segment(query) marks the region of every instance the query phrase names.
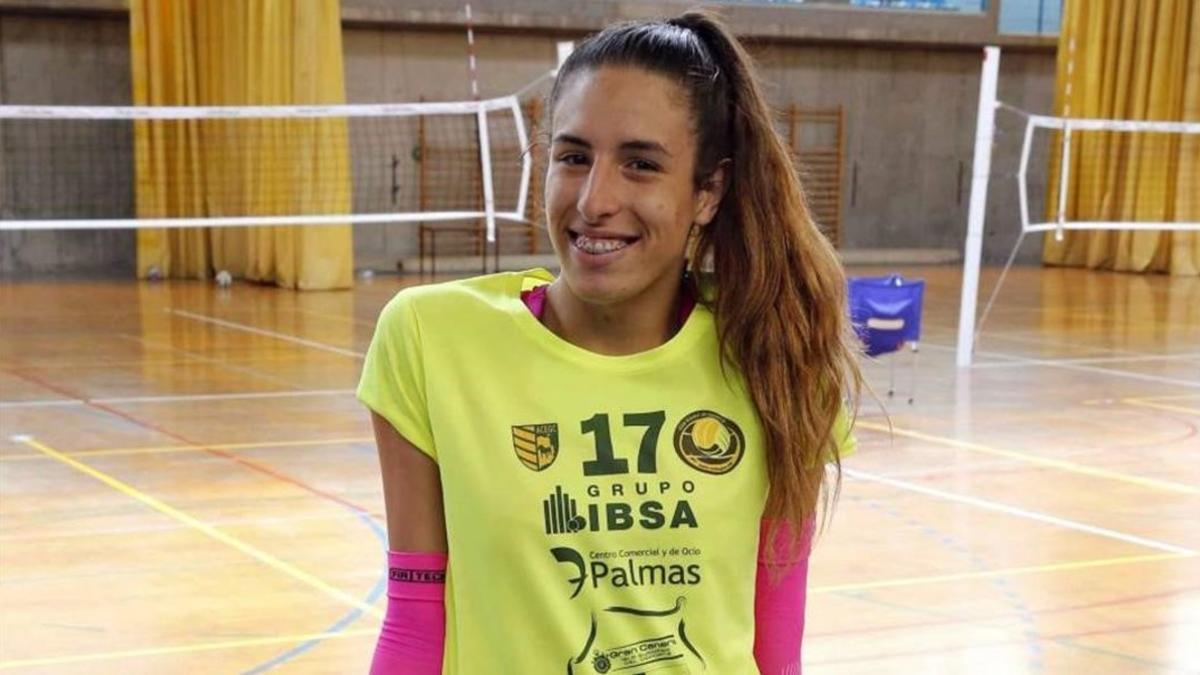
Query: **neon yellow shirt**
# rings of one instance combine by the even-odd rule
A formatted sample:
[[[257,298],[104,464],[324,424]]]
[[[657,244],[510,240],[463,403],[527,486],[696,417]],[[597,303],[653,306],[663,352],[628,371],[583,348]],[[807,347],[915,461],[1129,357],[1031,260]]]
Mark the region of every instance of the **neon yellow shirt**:
[[[357,396],[440,466],[449,549],[445,674],[532,673],[702,673],[753,675],[754,601],[759,527],[768,487],[760,426],[749,398],[737,374],[721,372],[714,317],[698,305],[677,334],[660,347],[629,356],[601,356],[565,342],[538,322],[519,297],[522,290],[553,280],[541,270],[405,289],[384,307],[365,364]]]

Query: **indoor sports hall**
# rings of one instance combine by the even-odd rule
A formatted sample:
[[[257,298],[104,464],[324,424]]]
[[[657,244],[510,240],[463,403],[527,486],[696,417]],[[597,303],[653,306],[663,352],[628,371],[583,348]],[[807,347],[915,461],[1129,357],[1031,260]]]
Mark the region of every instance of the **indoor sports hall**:
[[[557,264],[546,229],[547,100],[557,67],[583,38],[617,21],[677,15],[692,5],[669,0],[81,0],[0,0],[0,673],[367,673],[385,609],[387,529],[375,438],[355,390],[381,309],[403,287]],[[843,259],[867,382],[854,429],[859,448],[843,461],[837,500],[811,554],[802,668],[809,674],[1200,674],[1200,2],[1193,0],[731,0],[703,5],[720,13],[753,53],[815,219]]]

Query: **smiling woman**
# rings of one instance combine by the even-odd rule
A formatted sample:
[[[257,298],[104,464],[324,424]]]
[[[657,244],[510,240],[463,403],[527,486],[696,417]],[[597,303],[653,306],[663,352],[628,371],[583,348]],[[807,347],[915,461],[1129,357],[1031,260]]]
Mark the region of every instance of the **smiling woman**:
[[[365,365],[358,396],[373,410],[388,512],[390,576],[389,611],[375,656],[374,673],[647,672],[791,675],[799,671],[808,554],[826,469],[853,448],[843,401],[856,399],[860,380],[851,345],[840,264],[811,219],[793,165],[774,129],[750,60],[734,37],[711,14],[689,13],[674,19],[614,25],[580,45],[559,69],[549,106],[551,146],[545,193],[547,220],[562,273],[556,278],[539,269],[404,290],[384,308]]]
[[[553,102],[551,158],[546,184],[546,210],[552,240],[562,265],[563,276],[550,287],[546,325],[561,334],[579,326],[579,340],[595,339],[588,347],[606,354],[638,351],[661,344],[671,331],[669,308],[680,294],[680,279],[686,263],[689,238],[713,219],[724,189],[724,169],[720,167],[698,187],[694,183],[697,143],[681,86],[661,74],[635,67],[611,66],[579,72],[556,89]]]

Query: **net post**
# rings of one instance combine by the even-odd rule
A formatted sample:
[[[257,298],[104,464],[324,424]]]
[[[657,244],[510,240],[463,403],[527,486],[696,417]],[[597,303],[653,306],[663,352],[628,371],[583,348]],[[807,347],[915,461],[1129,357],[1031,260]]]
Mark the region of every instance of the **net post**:
[[[969,203],[968,226],[965,245],[958,337],[956,352],[956,365],[961,368],[971,365],[974,340],[974,332],[987,194],[991,168],[991,160],[1000,54],[999,46],[987,46],[984,51],[974,152],[972,184]]]
[[[1060,180],[1058,198],[1055,235],[1056,241],[1062,241],[1064,237],[1064,224],[1066,219],[1067,191],[1069,184],[1069,166],[1072,128],[1069,119],[1064,121],[1062,132],[1062,147],[1060,165]]]
[[[1031,223],[1029,212],[1029,204],[1027,180],[1027,170],[1031,153],[1033,137],[1035,128],[1033,119],[1027,119],[1022,146],[1020,163],[1017,175],[1020,212],[1022,233],[1030,232]]]
[[[522,216],[526,215],[528,194],[532,171],[532,164],[530,140],[525,128],[525,115],[519,100],[514,96],[509,104],[513,116],[518,139],[518,146],[521,158],[521,172],[517,205],[515,211]],[[536,125],[532,130],[536,131]],[[535,119],[533,125],[537,124]]]
[[[486,241],[490,244],[496,244],[496,222],[495,203],[492,176],[492,167],[490,151],[490,139],[488,127],[487,111],[483,106],[479,106],[477,114],[482,178],[486,224]]]

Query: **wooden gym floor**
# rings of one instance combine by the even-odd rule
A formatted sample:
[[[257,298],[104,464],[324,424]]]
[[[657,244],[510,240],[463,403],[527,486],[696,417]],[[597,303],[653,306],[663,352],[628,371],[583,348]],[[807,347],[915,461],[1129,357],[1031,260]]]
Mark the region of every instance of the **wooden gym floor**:
[[[380,276],[351,292],[300,294],[238,284],[226,292],[201,283],[39,283],[0,285],[0,671],[16,673],[365,673],[379,622],[384,588],[382,499],[368,421],[352,393],[378,310],[406,280]],[[981,339],[978,366],[961,373],[953,367],[959,270],[942,267],[902,270],[929,280],[915,404],[908,404],[907,353],[899,358],[897,397],[887,402],[891,423],[868,401],[857,428],[862,450],[847,461],[838,512],[814,554],[805,653],[805,673],[1200,673],[1200,280],[1035,268],[1014,269]],[[881,396],[887,391],[887,366],[869,363],[868,375]]]

